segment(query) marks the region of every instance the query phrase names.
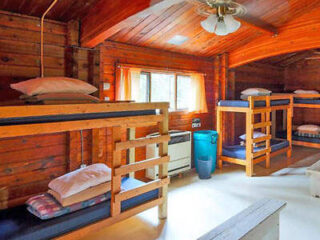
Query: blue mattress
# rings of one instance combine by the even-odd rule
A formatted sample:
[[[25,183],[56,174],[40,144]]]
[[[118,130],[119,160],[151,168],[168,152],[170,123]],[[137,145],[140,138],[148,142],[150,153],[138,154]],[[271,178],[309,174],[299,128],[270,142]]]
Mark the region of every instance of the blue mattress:
[[[234,146],[227,146],[223,148],[222,155],[228,157],[234,158],[246,160],[246,150],[245,146],[236,145]],[[285,141],[276,140],[272,139],[270,143],[271,143],[271,152],[274,152],[281,149],[285,148],[289,146],[289,142],[285,140]],[[254,152],[265,149],[262,147],[256,147],[255,149],[254,147]]]
[[[26,210],[26,206],[21,206],[5,210],[0,212],[0,240],[35,240],[50,239],[64,234],[103,219],[110,217],[110,200],[94,206],[83,209],[79,211],[49,220],[41,220],[31,214]],[[127,210],[140,204],[158,198],[158,189],[156,189],[133,198],[123,201],[121,205],[121,211]],[[142,185],[144,183],[135,179],[129,178],[124,178],[122,181],[122,188],[126,190]]]
[[[294,141],[298,141],[314,143],[320,143],[320,138],[316,138],[301,136],[296,135],[294,131],[293,130],[292,136],[292,140]],[[282,132],[277,132],[277,134],[276,134],[278,138],[281,138],[286,139],[287,135],[287,132],[285,131],[280,131]]]
[[[298,98],[294,98],[294,103],[303,104],[320,104],[320,99],[310,99]]]
[[[234,107],[242,107],[246,108],[249,107],[249,101],[239,100],[223,100],[218,103],[219,106]],[[290,100],[284,99],[282,100],[272,100],[270,104],[272,105],[270,106],[288,105],[290,102]],[[255,101],[254,106],[255,107],[264,107],[266,106],[266,102],[264,101]]]

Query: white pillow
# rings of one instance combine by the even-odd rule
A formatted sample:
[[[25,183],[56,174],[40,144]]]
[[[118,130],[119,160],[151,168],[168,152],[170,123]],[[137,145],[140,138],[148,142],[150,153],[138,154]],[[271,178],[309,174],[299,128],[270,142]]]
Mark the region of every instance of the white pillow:
[[[253,134],[253,139],[254,139],[267,136],[267,135],[261,132],[256,132],[256,130]],[[240,139],[245,141],[246,139],[246,134],[244,134],[239,137]]]
[[[68,173],[53,180],[49,184],[49,188],[60,194],[61,198],[66,198],[78,193],[89,188],[111,180],[111,169],[104,164],[98,163],[99,164],[94,164],[84,168],[76,170],[72,172]]]
[[[315,90],[304,90],[300,89],[293,92],[296,94],[319,94],[319,92]]]
[[[42,94],[53,93],[77,93],[90,94],[98,90],[97,88],[87,82],[76,79],[64,77],[47,77],[43,78],[36,78],[10,85],[11,88],[21,92],[26,95],[31,96]]]
[[[273,92],[263,88],[250,88],[248,89],[247,89],[241,92],[242,95],[253,96],[268,95],[269,95]]]
[[[297,128],[298,131],[303,131],[316,132],[320,132],[320,126],[316,125],[313,125],[309,124],[311,125],[302,125]]]

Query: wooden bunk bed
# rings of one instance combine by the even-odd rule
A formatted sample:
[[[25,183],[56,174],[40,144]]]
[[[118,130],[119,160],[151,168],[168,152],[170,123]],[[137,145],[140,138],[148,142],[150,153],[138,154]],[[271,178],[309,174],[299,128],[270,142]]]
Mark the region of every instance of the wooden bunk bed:
[[[266,161],[266,167],[270,169],[270,158],[282,153],[287,153],[287,158],[290,159],[292,152],[292,125],[293,103],[293,97],[289,94],[275,94],[271,96],[250,96],[247,101],[240,101],[228,100],[220,101],[217,107],[217,130],[219,134],[218,147],[218,164],[219,168],[222,168],[223,162],[227,162],[242,165],[246,167],[246,176],[254,176],[253,168],[255,164]],[[244,113],[246,114],[246,134],[247,138],[245,147],[239,146],[232,146],[229,148],[223,148],[223,112]],[[287,114],[287,140],[279,142],[271,139],[271,130],[272,122],[270,118],[271,113],[278,110],[286,110]],[[253,131],[259,129],[266,133],[266,136],[253,139]],[[259,143],[265,143],[265,147],[255,148],[253,145]],[[260,122],[255,122],[256,115],[260,115]]]
[[[297,108],[320,109],[320,94],[293,94],[294,101],[293,108]],[[320,139],[318,138],[304,137],[300,136],[296,136],[293,131],[292,136],[292,144],[294,145],[307,147],[316,148],[320,149]],[[278,137],[283,138],[286,134],[287,131],[277,132]]]
[[[111,164],[112,173],[111,190],[111,200],[64,216],[44,221],[37,218],[28,213],[25,206],[21,206],[0,211],[0,229],[4,229],[9,232],[0,234],[5,239],[78,239],[92,231],[96,231],[102,228],[137,214],[152,207],[159,206],[159,218],[164,219],[167,215],[167,191],[169,182],[167,166],[169,161],[168,150],[168,142],[171,138],[168,134],[168,103],[103,103],[99,104],[46,105],[42,106],[0,106],[0,138],[6,138],[29,135],[45,134],[87,129],[96,129],[109,127],[113,129],[113,156]],[[155,143],[159,144],[159,158],[149,159],[139,162],[132,162],[122,165],[121,156],[122,151]],[[121,135],[122,129],[134,129],[138,126],[158,125],[160,137],[123,140]],[[130,173],[149,168],[149,167],[159,166],[159,179],[146,183],[139,181],[135,179],[131,180],[127,177]]]

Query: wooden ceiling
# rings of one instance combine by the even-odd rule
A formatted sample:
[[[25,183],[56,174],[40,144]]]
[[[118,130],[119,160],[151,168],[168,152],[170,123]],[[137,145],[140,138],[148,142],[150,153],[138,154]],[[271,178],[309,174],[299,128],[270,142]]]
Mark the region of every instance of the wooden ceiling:
[[[316,59],[320,59],[320,49],[315,49],[313,50],[301,51],[299,52],[291,53],[277,56],[265,59],[258,61],[258,63],[273,65],[273,66],[280,67],[284,68],[296,63],[307,60]]]
[[[79,19],[83,18],[91,6],[100,0],[59,0],[52,10],[48,13],[47,18],[49,19],[66,22],[72,19]],[[0,0],[0,9],[6,11],[28,15],[32,16],[41,17],[42,15],[54,0]]]
[[[232,51],[250,42],[266,33],[250,25],[244,23],[240,29],[235,33],[224,36],[219,36],[209,33],[202,29],[200,22],[206,18],[196,15],[196,5],[187,1],[171,7],[161,12],[148,15],[133,23],[129,23],[122,29],[108,40],[126,43],[134,45],[157,48],[200,56],[209,57],[222,53]],[[289,21],[314,8],[320,6],[320,1],[306,0],[303,1],[299,0],[238,0],[237,2],[245,6],[252,17],[279,28],[283,26]],[[188,37],[189,40],[179,46],[169,44],[168,41],[176,35],[182,35]]]
[[[211,57],[226,52],[231,52],[259,38],[266,36],[270,37],[265,30],[256,27],[243,21],[241,27],[237,32],[224,36],[218,36],[207,32],[200,26],[200,22],[206,18],[196,14],[197,4],[197,0],[136,0],[132,1],[118,0],[59,0],[47,16],[50,19],[66,22],[72,19],[77,19],[81,20],[82,31],[81,33],[83,46],[88,47],[92,47],[106,39],[113,41],[154,48],[158,48],[170,51],[177,52],[206,57]],[[250,16],[246,18],[278,28],[281,36],[281,29],[290,21],[310,11],[315,8],[320,8],[320,1],[308,0],[236,0],[239,3],[243,4],[247,9]],[[0,9],[7,11],[40,17],[53,0],[0,0]],[[187,37],[187,41],[180,45],[169,44],[168,41],[176,35],[181,35]],[[150,6],[159,4],[168,7],[151,9]],[[149,8],[149,11],[143,11]]]

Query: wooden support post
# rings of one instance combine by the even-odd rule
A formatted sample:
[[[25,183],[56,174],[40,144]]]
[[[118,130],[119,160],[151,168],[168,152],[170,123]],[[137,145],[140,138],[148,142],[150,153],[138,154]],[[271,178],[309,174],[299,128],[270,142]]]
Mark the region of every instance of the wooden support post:
[[[287,141],[289,141],[289,149],[287,151],[287,159],[288,157],[287,163],[289,166],[292,162],[291,163],[292,151],[292,128],[293,110],[293,96],[291,96],[290,103],[290,107],[287,111],[287,117],[286,115],[287,121]]]
[[[69,47],[66,51],[66,72],[67,77],[75,78],[78,79],[79,77],[79,48]]]
[[[219,133],[218,138],[217,152],[218,162],[218,168],[221,169],[222,169],[223,165],[223,162],[221,158],[222,154],[223,137],[222,124],[222,115],[223,113],[218,107],[217,112],[217,132]]]
[[[271,165],[270,161],[270,157],[271,147],[270,139],[269,137],[266,141],[266,149],[269,150],[266,154],[266,168],[268,168],[269,169]],[[264,116],[265,116],[264,122],[270,122],[270,116],[271,112],[266,112]],[[266,107],[270,109],[271,103],[270,97],[266,97]],[[270,129],[270,125],[265,128],[266,131],[265,132],[267,136],[270,136],[271,132]]]
[[[127,163],[130,164],[135,163],[135,148],[131,148],[127,150]],[[134,128],[131,128],[127,129],[127,139],[130,140],[134,140],[136,137],[136,129]],[[135,177],[135,173],[134,172],[130,172],[132,173],[129,173],[129,177],[133,178]]]
[[[235,113],[229,113],[228,115],[227,121],[229,124],[228,140],[228,144],[232,145],[236,144],[235,127],[236,126],[235,121]],[[234,100],[236,96],[234,95],[236,94],[235,91],[236,91],[235,86],[235,71],[229,71],[228,83],[227,92],[227,99],[229,99]]]
[[[116,201],[116,194],[120,193],[121,189],[121,175],[116,176],[115,172],[116,168],[120,167],[121,165],[121,151],[116,151],[115,147],[116,143],[121,142],[121,127],[113,127],[112,129],[113,155],[112,164],[111,162],[112,167],[112,171],[111,190],[111,216],[114,217],[120,214],[121,210],[121,203],[120,201]]]
[[[214,100],[215,106],[217,106],[220,98],[220,63],[220,56],[216,56],[214,59],[214,87],[213,85],[214,93]],[[217,116],[213,116],[213,126],[217,125],[216,124],[216,122]],[[215,110],[213,113],[216,114]]]
[[[225,52],[225,54],[222,54],[220,58],[220,85],[219,83],[220,89],[220,100],[226,100],[227,98],[227,94],[228,74],[228,56]],[[227,143],[228,145],[230,142],[230,133],[231,127],[230,129],[230,124],[227,120],[227,113],[224,113],[222,117],[222,122],[224,123],[222,127],[222,131],[226,134],[223,135],[223,142]]]
[[[68,157],[67,172],[70,172],[75,170],[79,168],[81,164],[81,158],[80,139],[80,135],[79,131],[71,131],[67,133],[68,145]]]
[[[283,131],[287,130],[287,115],[289,110],[283,110]]]
[[[96,129],[92,129],[92,164],[97,163],[102,163],[103,161],[103,151],[102,147],[100,143],[100,139],[102,131],[102,129],[98,129],[100,128]]]
[[[159,207],[158,212],[160,220],[161,219],[165,219],[167,216],[167,207],[168,209],[167,203],[167,199],[168,185],[165,185],[160,188],[159,197],[163,197],[163,202]],[[163,108],[162,110],[161,108],[161,113],[164,117],[163,121],[159,123],[159,131],[160,135],[168,135],[169,131],[169,117],[168,108]],[[168,174],[168,163],[164,163],[159,165],[159,179],[163,179],[167,178]],[[168,142],[163,142],[159,144],[159,157],[163,157],[168,155]]]
[[[100,47],[98,47],[93,50],[88,51],[88,58],[89,56],[88,63],[88,82],[95,86],[99,90],[92,94],[97,97],[100,98],[102,91],[98,91],[101,89],[103,89],[102,82],[100,82]]]
[[[249,111],[246,112],[246,174],[247,176],[252,177],[253,175],[253,165],[254,167],[253,160],[253,131],[252,124],[254,124],[254,115],[252,111],[252,110],[254,106],[254,102],[252,98],[253,97],[249,97]]]
[[[272,129],[271,127],[272,131],[272,138],[276,138],[277,123],[276,119],[277,113],[277,111],[272,111],[272,121],[271,119],[272,123]]]
[[[80,41],[79,37],[80,33],[80,22],[76,20],[72,20],[67,23],[67,45],[70,46],[78,46],[80,45]]]

